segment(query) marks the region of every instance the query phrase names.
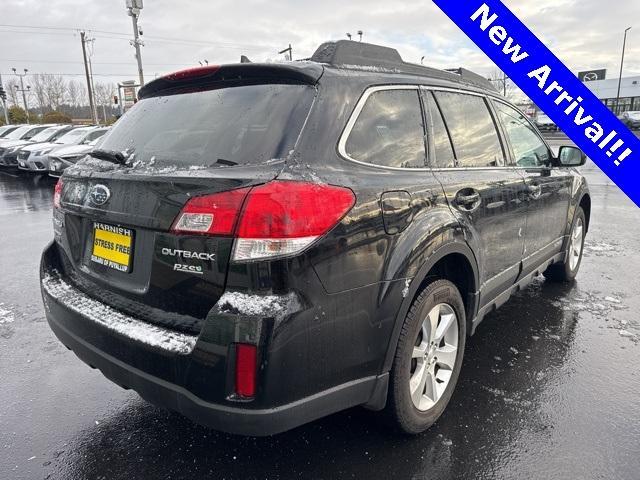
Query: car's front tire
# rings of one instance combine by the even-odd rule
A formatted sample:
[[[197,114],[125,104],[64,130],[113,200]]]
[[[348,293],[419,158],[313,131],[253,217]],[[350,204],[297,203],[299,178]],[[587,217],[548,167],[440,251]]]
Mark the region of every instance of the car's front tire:
[[[553,281],[564,282],[573,282],[580,268],[584,247],[584,243],[587,226],[584,212],[581,207],[577,207],[574,217],[570,235],[565,252],[565,261],[554,264],[548,267],[544,274],[545,277]]]
[[[388,415],[395,427],[406,434],[417,434],[427,429],[441,416],[451,397],[458,378],[462,363],[466,337],[465,309],[461,295],[455,285],[447,280],[436,280],[426,286],[415,299],[405,319],[399,338],[390,376],[389,395],[386,409]]]

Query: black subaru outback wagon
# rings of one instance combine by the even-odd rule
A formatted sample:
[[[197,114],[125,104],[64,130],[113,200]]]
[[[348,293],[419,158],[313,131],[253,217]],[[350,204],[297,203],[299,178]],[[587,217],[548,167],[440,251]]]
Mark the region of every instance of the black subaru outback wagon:
[[[556,157],[529,120],[478,76],[466,70],[442,71],[403,62],[394,49],[344,40],[321,45],[310,60],[277,64],[238,64],[191,69],[158,78],[139,90],[140,101],[109,131],[99,149],[66,171],[54,190],[54,241],[46,248],[41,261],[41,285],[48,322],[58,338],[82,360],[122,387],[133,389],[148,401],[177,411],[202,424],[228,432],[251,435],[272,435],[354,405],[382,411],[402,432],[417,433],[434,423],[449,402],[460,372],[466,340],[483,318],[539,274],[570,282],[579,269],[591,202],[585,181],[572,167],[585,163],[584,154],[574,147],[562,147]]]

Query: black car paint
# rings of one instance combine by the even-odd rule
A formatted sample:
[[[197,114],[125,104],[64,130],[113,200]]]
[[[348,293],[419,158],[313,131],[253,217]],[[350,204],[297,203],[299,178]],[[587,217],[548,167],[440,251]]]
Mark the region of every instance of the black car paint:
[[[256,435],[273,434],[356,404],[380,410],[386,401],[388,375],[401,325],[413,299],[435,269],[459,277],[471,333],[487,311],[497,307],[551,262],[563,259],[563,247],[576,206],[589,204],[587,185],[574,169],[542,168],[533,171],[507,166],[485,169],[433,170],[429,168],[396,170],[350,162],[338,154],[337,142],[362,93],[373,85],[426,85],[437,88],[461,89],[491,96],[479,88],[438,78],[307,65],[281,67],[286,75],[317,83],[316,98],[294,152],[276,164],[211,169],[197,178],[181,172],[167,176],[129,173],[124,166],[75,167],[65,172],[62,208],[55,213],[56,239],[43,253],[41,276],[57,274],[87,294],[145,321],[198,336],[194,350],[187,356],[140,344],[86,321],[42,290],[49,322],[56,335],[81,358],[120,385],[137,390],[147,400],[179,411],[196,421],[229,432]],[[292,258],[236,264],[228,262],[233,239],[174,235],[168,230],[189,196],[260,184],[273,179],[318,181],[348,187],[356,193],[357,202],[340,223],[312,247]],[[137,230],[133,271],[129,277],[87,261],[90,225],[94,220],[129,226]],[[216,303],[223,291],[245,292],[254,295],[296,296],[287,316],[249,316]],[[249,402],[233,397],[234,345],[238,340],[259,346],[258,386],[255,398]],[[172,270],[162,251],[162,246],[216,253],[217,263],[193,261],[206,269],[203,278]],[[106,209],[90,205],[85,192],[99,182],[114,192]],[[456,192],[466,189],[480,192],[481,205],[470,213],[455,206]],[[543,195],[534,201],[528,194],[528,182],[542,183]],[[558,237],[548,250],[535,252],[545,238]],[[278,74],[278,67],[269,66],[271,76]],[[527,228],[535,228],[535,238],[527,234]]]

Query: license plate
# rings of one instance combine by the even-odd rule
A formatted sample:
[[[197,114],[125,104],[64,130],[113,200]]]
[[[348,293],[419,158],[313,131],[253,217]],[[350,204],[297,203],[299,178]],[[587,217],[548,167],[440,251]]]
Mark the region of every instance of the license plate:
[[[116,270],[126,273],[130,271],[133,252],[133,242],[134,234],[133,230],[123,227],[94,222],[93,227],[93,242],[91,260],[97,263]]]

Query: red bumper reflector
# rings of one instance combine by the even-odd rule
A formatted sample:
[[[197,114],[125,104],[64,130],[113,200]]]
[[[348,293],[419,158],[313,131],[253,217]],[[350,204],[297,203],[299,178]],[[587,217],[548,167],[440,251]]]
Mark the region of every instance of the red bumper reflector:
[[[236,358],[235,381],[235,393],[240,396],[245,397],[254,397],[256,388],[257,348],[255,345],[241,344],[236,344]]]

